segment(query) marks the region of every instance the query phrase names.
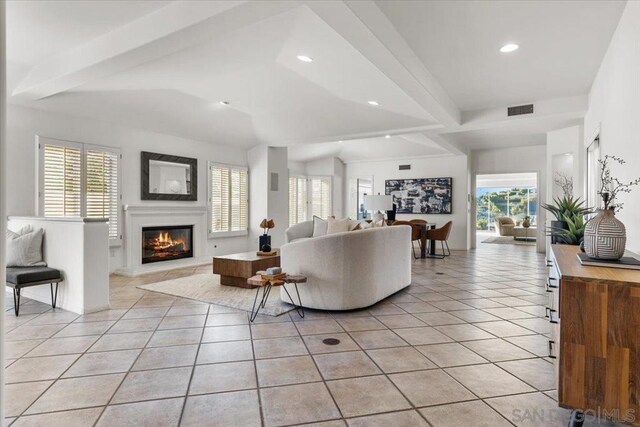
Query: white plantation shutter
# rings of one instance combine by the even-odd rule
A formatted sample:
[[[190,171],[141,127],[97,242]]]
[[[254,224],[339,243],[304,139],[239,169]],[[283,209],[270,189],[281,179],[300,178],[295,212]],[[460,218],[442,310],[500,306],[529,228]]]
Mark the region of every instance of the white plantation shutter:
[[[291,176],[289,179],[289,225],[294,225],[307,219],[307,179],[302,177]]]
[[[115,149],[38,137],[39,159],[39,212],[46,217],[67,216],[98,218],[109,218],[109,240],[119,240],[119,213],[120,209],[119,176],[119,151]]]
[[[237,231],[246,230],[248,227],[248,175],[246,169],[233,168],[230,172],[231,174],[231,188],[230,192],[231,200],[231,214],[230,223],[231,231]]]
[[[43,185],[40,195],[44,202],[43,216],[50,217],[80,216],[82,211],[82,151],[81,146],[72,146],[45,144],[41,148],[43,152]]]
[[[109,239],[119,239],[119,206],[118,165],[119,153],[98,148],[87,148],[86,153],[86,216],[92,218],[109,218]]]
[[[331,179],[328,177],[316,177],[310,178],[311,190],[311,215],[323,218],[326,218],[331,215],[331,197],[332,193],[331,188]]]
[[[209,168],[210,231],[210,233],[246,231],[248,228],[248,172],[246,168],[220,164],[210,163]]]

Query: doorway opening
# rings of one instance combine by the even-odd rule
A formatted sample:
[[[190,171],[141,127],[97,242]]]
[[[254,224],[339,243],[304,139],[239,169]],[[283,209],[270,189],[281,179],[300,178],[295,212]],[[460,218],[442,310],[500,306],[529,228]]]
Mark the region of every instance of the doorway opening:
[[[538,189],[536,173],[512,173],[508,174],[494,174],[476,175],[476,240],[478,248],[486,247],[487,244],[500,244],[530,246],[535,248],[538,222]]]

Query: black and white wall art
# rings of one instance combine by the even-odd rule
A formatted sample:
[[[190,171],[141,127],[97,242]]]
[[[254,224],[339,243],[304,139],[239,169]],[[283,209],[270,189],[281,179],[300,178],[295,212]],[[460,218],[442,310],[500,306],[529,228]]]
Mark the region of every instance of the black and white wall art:
[[[393,201],[397,206],[397,213],[414,214],[452,214],[452,177],[444,178],[395,179],[385,181],[385,195],[393,195]]]

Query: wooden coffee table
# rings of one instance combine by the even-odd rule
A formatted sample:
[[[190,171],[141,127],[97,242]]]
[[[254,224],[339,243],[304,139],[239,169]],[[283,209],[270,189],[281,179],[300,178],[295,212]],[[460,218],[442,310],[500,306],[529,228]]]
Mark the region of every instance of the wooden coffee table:
[[[221,276],[220,284],[245,288],[253,288],[254,286],[247,284],[247,279],[255,275],[257,271],[264,270],[271,267],[280,267],[280,255],[266,256],[257,256],[255,251],[213,257],[213,273]]]

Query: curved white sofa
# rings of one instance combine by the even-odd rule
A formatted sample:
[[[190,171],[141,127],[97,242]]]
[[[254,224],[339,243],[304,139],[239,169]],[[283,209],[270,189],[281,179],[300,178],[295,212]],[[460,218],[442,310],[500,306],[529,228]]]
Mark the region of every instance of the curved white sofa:
[[[411,226],[394,226],[339,233],[314,238],[296,233],[286,236],[287,241],[293,240],[295,234],[296,241],[281,246],[281,267],[289,274],[298,274],[306,276],[308,281],[298,286],[303,307],[326,310],[349,310],[370,306],[411,284]],[[280,293],[282,301],[291,302],[282,288]],[[286,285],[289,292],[295,297],[294,285]],[[308,225],[298,228],[298,231],[309,230]]]

